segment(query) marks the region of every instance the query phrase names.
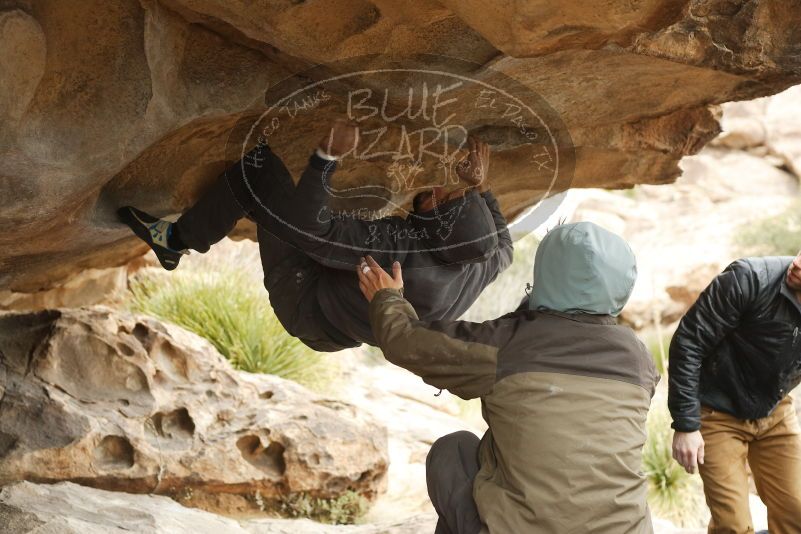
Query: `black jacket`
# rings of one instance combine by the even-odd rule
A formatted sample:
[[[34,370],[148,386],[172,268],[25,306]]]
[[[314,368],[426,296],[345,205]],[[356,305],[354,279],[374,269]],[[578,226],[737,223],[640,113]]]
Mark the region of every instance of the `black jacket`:
[[[391,263],[397,260],[403,265],[404,294],[424,320],[456,319],[470,307],[486,286],[512,263],[513,247],[506,221],[492,193],[470,192],[461,199],[452,200],[440,206],[436,213],[416,214],[406,218],[391,216],[372,221],[351,217],[339,217],[328,210],[332,193],[328,184],[337,165],[312,155],[309,165],[297,184],[294,197],[299,204],[287,212],[287,219],[295,229],[292,239],[295,244],[321,265],[317,294],[320,307],[327,320],[356,344],[361,343],[376,344],[368,317],[368,303],[360,291],[355,270],[361,256],[368,254],[391,273]]]
[[[702,293],[681,321],[671,343],[669,365],[669,406],[673,420],[673,428],[684,433],[700,429],[700,408],[702,404],[744,420],[763,418],[770,414],[776,406],[801,380],[801,340],[798,335],[801,324],[801,305],[784,280],[793,257],[762,257],[737,260],[727,267]]]

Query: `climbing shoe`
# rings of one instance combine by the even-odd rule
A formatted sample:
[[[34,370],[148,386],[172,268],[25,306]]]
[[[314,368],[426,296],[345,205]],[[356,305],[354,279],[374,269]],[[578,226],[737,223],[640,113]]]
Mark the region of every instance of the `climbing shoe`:
[[[163,268],[170,271],[177,267],[181,256],[189,254],[189,250],[176,250],[169,247],[168,241],[172,232],[172,222],[154,217],[131,206],[126,206],[119,209],[117,213],[122,222],[129,226],[138,237],[147,243],[154,252]]]

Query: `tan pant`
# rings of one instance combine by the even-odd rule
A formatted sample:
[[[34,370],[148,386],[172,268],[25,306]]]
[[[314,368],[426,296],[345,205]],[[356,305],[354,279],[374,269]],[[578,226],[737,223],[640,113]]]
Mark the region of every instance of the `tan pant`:
[[[746,459],[751,468],[758,493],[768,509],[769,530],[771,534],[801,534],[801,430],[791,397],[786,397],[770,416],[756,420],[741,420],[727,414],[702,406],[701,432],[705,442],[705,462],[699,469],[704,485],[706,500],[712,515],[708,530],[709,534],[745,534],[754,532],[749,505]]]

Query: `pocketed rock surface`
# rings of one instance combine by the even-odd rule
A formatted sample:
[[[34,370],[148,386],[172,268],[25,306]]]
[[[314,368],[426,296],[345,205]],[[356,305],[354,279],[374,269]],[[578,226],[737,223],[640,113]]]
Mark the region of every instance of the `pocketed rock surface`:
[[[344,402],[319,396],[291,381],[236,371],[210,344],[195,335],[152,319],[98,307],[69,310],[51,310],[30,314],[4,314],[0,322],[0,484],[23,480],[49,483],[67,481],[109,490],[168,495],[187,505],[232,514],[261,511],[274,505],[286,494],[305,493],[320,497],[336,497],[351,489],[371,499],[384,490],[388,459],[386,427]]]

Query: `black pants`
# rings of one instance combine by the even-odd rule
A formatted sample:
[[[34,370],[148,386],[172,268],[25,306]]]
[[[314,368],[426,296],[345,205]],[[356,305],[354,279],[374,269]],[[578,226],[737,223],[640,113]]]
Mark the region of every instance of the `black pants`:
[[[322,313],[317,298],[318,280],[322,267],[293,245],[290,231],[274,217],[270,217],[264,209],[257,209],[254,193],[269,210],[281,215],[281,207],[291,205],[290,199],[294,193],[294,183],[289,172],[278,157],[264,146],[254,149],[241,161],[229,167],[195,204],[178,219],[173,230],[185,247],[204,253],[208,251],[211,245],[221,240],[232,231],[238,220],[246,216],[254,219],[258,226],[258,238],[265,285],[276,316],[288,332],[315,350],[329,352],[358,345],[335,329]]]
[[[479,468],[478,452],[480,440],[472,432],[460,431],[439,438],[433,445],[426,459],[426,474],[429,497],[439,517],[435,534],[477,534],[483,527],[472,494],[474,480]]]

